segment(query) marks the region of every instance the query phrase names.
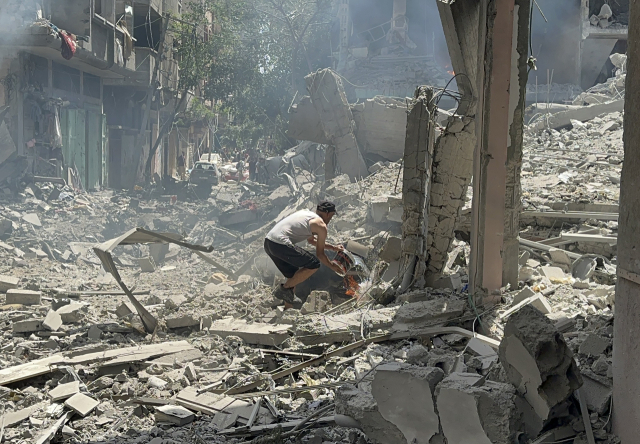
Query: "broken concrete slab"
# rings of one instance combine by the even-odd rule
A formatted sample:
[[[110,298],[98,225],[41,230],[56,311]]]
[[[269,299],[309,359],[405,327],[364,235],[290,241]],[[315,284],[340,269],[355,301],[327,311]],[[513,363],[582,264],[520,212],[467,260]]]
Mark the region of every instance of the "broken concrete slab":
[[[383,418],[397,427],[405,437],[407,443],[429,444],[433,436],[439,433],[439,418],[435,411],[434,394],[436,386],[444,377],[444,372],[438,368],[420,367],[398,363],[390,363],[377,366],[371,387],[371,391],[379,411]]]
[[[20,280],[20,278],[12,276],[0,275],[0,292],[6,293],[8,290],[15,289],[17,288]]]
[[[580,393],[584,396],[589,410],[597,413],[600,415],[605,415],[609,409],[611,403],[612,387],[607,378],[599,377],[590,373],[591,372],[586,371],[582,373],[583,379],[583,385],[580,389]]]
[[[68,383],[58,385],[48,393],[49,397],[51,398],[52,402],[56,402],[64,400],[73,396],[80,391],[79,381],[73,381]]]
[[[580,354],[584,354],[590,356],[598,356],[605,352],[612,344],[611,340],[600,336],[595,334],[591,334],[580,344],[579,351]]]
[[[189,410],[181,406],[166,405],[164,406],[156,407],[156,411],[155,416],[156,422],[165,422],[173,424],[177,426],[183,426],[194,421],[195,415]]]
[[[566,344],[562,335],[557,331],[552,322],[530,304],[511,315],[505,327],[504,336],[499,348],[499,358],[508,378],[530,405],[541,420],[546,422],[553,407],[567,399],[582,383],[579,371],[570,349]]]
[[[49,310],[45,318],[42,322],[42,326],[47,330],[52,331],[56,331],[62,326],[63,322],[60,314],[53,310]]]
[[[12,329],[14,333],[32,333],[44,330],[41,319],[30,319],[26,320],[18,321],[12,324]]]
[[[302,314],[317,313],[322,313],[328,310],[331,306],[331,297],[329,292],[325,291],[312,291],[303,305],[300,311]]]
[[[449,319],[462,315],[465,305],[465,300],[454,298],[437,298],[432,300],[405,304],[399,308],[394,319],[392,331],[396,332],[407,331],[414,331],[442,323]]]
[[[6,295],[6,304],[36,305],[41,305],[41,291],[35,291],[15,288],[7,290]]]
[[[81,393],[77,393],[65,401],[64,405],[73,410],[81,416],[84,417],[91,413],[99,404],[98,401],[86,395]]]
[[[379,258],[384,261],[390,263],[400,260],[402,252],[401,248],[402,238],[394,236],[389,236],[385,244],[379,254]]]
[[[72,303],[64,306],[58,309],[57,312],[61,317],[63,324],[80,322],[84,317],[85,313],[88,309],[88,305],[81,303]]]
[[[30,213],[22,215],[22,219],[36,227],[41,227],[42,225],[41,221],[36,213]]]
[[[571,120],[583,122],[591,120],[600,115],[616,112],[622,112],[624,107],[624,99],[610,102],[572,109],[554,114],[532,125],[529,129],[533,131],[539,131],[546,128],[557,129],[571,125]]]
[[[514,295],[513,305],[517,305],[518,304],[524,300],[535,295],[537,293],[528,286],[525,286],[524,288]]]
[[[13,427],[21,423],[26,420],[30,417],[36,412],[42,408],[47,404],[44,403],[38,403],[34,405],[23,409],[12,412],[5,413],[4,415],[0,416],[0,429],[2,429],[2,425],[7,428]]]
[[[547,277],[552,283],[566,283],[568,278],[560,267],[544,266],[539,269],[543,276]]]
[[[145,258],[140,258],[138,259],[138,263],[140,267],[142,272],[154,272],[155,270],[155,264],[152,258],[151,257],[147,257]]]
[[[276,325],[257,323],[249,323],[243,319],[226,318],[214,322],[209,329],[209,333],[218,335],[223,338],[230,336],[237,336],[244,340],[248,344],[275,346],[279,345],[290,336],[289,330],[292,326],[288,324],[276,324]]]
[[[535,295],[525,299],[500,315],[500,319],[505,319],[521,309],[526,306],[531,306],[535,308],[539,311],[544,314],[548,314],[552,312],[552,308],[545,297],[540,294],[535,294]]]
[[[96,325],[92,325],[89,329],[87,333],[87,336],[89,340],[98,341],[102,338],[102,334],[103,334],[102,330],[97,326]]]
[[[195,319],[192,315],[188,314],[183,315],[179,315],[165,318],[165,322],[167,326],[167,328],[172,329],[200,326],[200,319]]]
[[[516,393],[512,385],[490,381],[484,381],[480,375],[460,373],[454,373],[442,381],[436,389],[437,406],[444,436],[448,444],[510,444],[515,442],[518,414],[515,403]]]

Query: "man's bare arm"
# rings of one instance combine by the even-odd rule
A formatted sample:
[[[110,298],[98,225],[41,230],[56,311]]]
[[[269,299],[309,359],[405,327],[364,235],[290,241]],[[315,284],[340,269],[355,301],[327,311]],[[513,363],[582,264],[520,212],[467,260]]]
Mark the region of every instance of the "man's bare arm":
[[[312,231],[315,236],[316,255],[321,262],[322,263],[333,270],[335,272],[341,274],[345,272],[339,265],[335,263],[330,261],[325,252],[326,243],[327,231],[326,225],[321,221],[312,221],[310,224]]]

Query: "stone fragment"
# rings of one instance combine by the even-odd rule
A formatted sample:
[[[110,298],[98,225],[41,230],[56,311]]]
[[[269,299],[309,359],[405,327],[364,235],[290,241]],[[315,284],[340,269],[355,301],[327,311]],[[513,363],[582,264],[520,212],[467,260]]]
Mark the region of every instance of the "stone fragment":
[[[167,385],[169,383],[155,376],[151,376],[148,380],[147,384],[148,383],[149,387],[155,388],[161,390],[165,388]]]
[[[65,401],[65,406],[73,410],[80,415],[84,417],[93,411],[99,404],[99,402],[88,396],[81,393],[77,393]]]
[[[553,283],[559,284],[569,282],[567,277],[561,268],[557,267],[547,266],[542,266],[541,271],[542,275],[546,277]]]
[[[74,395],[79,392],[79,381],[74,381],[67,383],[58,385],[58,386],[51,390],[48,394],[52,401],[52,402],[56,402],[64,400]]]
[[[37,305],[41,304],[41,291],[36,291],[21,289],[9,289],[6,293],[6,304]]]
[[[166,325],[170,329],[199,326],[200,324],[200,320],[195,318],[189,314],[184,315],[165,318]]]
[[[323,313],[331,307],[331,297],[329,292],[325,291],[312,291],[303,305],[300,311],[302,314],[317,313]]]
[[[103,331],[98,327],[99,326],[93,325],[89,328],[87,335],[89,340],[99,341],[101,339]]]
[[[581,344],[579,348],[579,353],[592,356],[597,356],[603,353],[608,349],[611,344],[611,340],[606,339],[598,335],[594,334],[590,334]]]
[[[36,227],[41,227],[42,225],[40,220],[37,214],[35,213],[30,213],[22,215],[22,219]]]
[[[43,331],[42,320],[32,319],[27,320],[19,321],[13,323],[12,327],[13,333],[31,333],[41,331]]]
[[[43,328],[50,331],[57,331],[62,325],[62,319],[60,315],[56,312],[52,310],[49,310],[45,318],[42,323]]]
[[[550,256],[553,263],[558,265],[562,268],[569,269],[571,266],[573,261],[569,257],[566,251],[561,249],[551,248],[548,252]]]
[[[145,258],[140,258],[138,259],[138,263],[140,267],[142,272],[154,272],[155,270],[155,264],[152,258],[151,257],[147,257]]]
[[[127,303],[123,302],[117,307],[115,312],[116,312],[117,317],[120,318],[124,317],[133,313],[135,309]]]
[[[604,382],[605,378],[598,378],[590,376],[587,371],[583,376],[583,385],[580,390],[580,392],[585,398],[589,410],[597,413],[600,415],[604,415],[609,409],[611,403],[612,389],[611,385]]]
[[[83,312],[87,310],[87,305],[80,303],[72,303],[62,307],[57,310],[57,313],[60,314],[63,323],[73,323],[81,321],[85,317]]]
[[[525,286],[524,288],[514,295],[513,305],[517,305],[518,304],[524,300],[535,295],[537,293],[528,286]]]
[[[548,420],[551,409],[568,398],[583,383],[572,353],[563,337],[556,329],[550,320],[531,305],[523,307],[509,318],[504,331],[504,336],[499,348],[499,359],[509,380],[526,400],[538,417],[543,421]]]
[[[16,289],[20,280],[20,278],[12,276],[0,275],[0,292],[4,292],[5,294],[8,290],[15,289]]]
[[[171,405],[165,405],[156,408],[155,418],[157,422],[166,422],[171,423],[177,426],[183,426],[190,423],[195,419],[195,415],[189,410],[181,406]]]
[[[540,294],[535,294],[535,295],[523,300],[518,304],[512,307],[508,310],[500,315],[500,318],[504,319],[510,316],[514,313],[520,310],[526,306],[531,306],[535,308],[543,314],[547,314],[552,312],[552,308],[545,297]]]
[[[429,444],[432,437],[439,433],[439,420],[434,408],[434,401],[433,394],[437,385],[444,377],[443,371],[437,368],[419,367],[394,362],[378,366],[371,386],[372,394],[376,402],[378,410],[384,419],[396,426],[404,436],[407,443]]]
[[[379,254],[379,258],[384,261],[389,263],[394,262],[400,260],[402,252],[401,249],[401,245],[402,241],[401,238],[393,236],[389,236],[385,244]]]
[[[459,316],[463,313],[465,304],[464,300],[448,298],[438,298],[430,301],[426,301],[406,304],[399,308],[394,318],[393,331],[405,331],[418,330],[435,324],[444,322],[448,319]]]
[[[193,382],[197,380],[197,376],[195,367],[193,363],[189,362],[185,367],[184,370],[184,374],[190,382]]]
[[[517,422],[517,411],[515,403],[516,393],[512,385],[490,381],[483,381],[481,376],[476,374],[454,373],[442,381],[437,387],[437,407],[444,436],[448,444],[509,444],[516,442]]]

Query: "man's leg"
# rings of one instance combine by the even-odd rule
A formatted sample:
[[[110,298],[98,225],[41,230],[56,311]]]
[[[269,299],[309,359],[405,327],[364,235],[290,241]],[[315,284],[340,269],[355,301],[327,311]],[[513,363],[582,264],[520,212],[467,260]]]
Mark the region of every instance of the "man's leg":
[[[287,279],[287,281],[283,284],[284,288],[295,288],[295,286],[303,282],[313,275],[319,268],[313,269],[301,268],[296,272],[292,278]]]

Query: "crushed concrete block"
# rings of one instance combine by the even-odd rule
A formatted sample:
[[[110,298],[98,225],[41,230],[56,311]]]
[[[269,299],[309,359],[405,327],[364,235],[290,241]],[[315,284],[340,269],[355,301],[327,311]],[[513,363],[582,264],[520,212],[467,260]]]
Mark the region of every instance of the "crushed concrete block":
[[[497,355],[497,351],[488,345],[477,338],[471,338],[467,344],[466,350],[475,356],[490,356]]]
[[[6,304],[37,305],[41,304],[41,291],[36,291],[21,289],[9,289],[6,293]]]
[[[443,433],[448,444],[510,444],[516,441],[518,411],[515,404],[516,393],[514,387],[508,384],[482,380],[480,375],[459,373],[454,373],[442,381],[437,387],[437,407],[439,414]]]
[[[378,256],[382,260],[389,263],[395,262],[400,260],[402,253],[401,247],[402,241],[400,237],[390,236],[383,247]]]
[[[435,411],[433,394],[437,385],[444,377],[443,371],[438,368],[419,367],[395,362],[379,365],[376,370],[371,387],[371,392],[376,402],[379,412],[385,420],[395,425],[405,437],[407,443],[427,444],[431,443],[431,438],[439,432],[439,418]]]
[[[465,303],[462,299],[438,298],[430,301],[426,301],[406,304],[399,308],[394,318],[393,331],[406,331],[417,330],[443,322],[451,318],[460,316],[464,312]]]
[[[60,314],[52,310],[49,310],[45,318],[42,323],[43,328],[50,331],[57,331],[61,327],[63,323]]]
[[[566,251],[561,249],[551,248],[548,252],[550,256],[553,263],[558,265],[562,267],[570,268],[573,262],[569,257]]]
[[[514,295],[513,305],[517,305],[518,304],[524,300],[535,295],[537,293],[528,286],[525,286],[524,288]]]
[[[29,320],[25,320],[14,322],[12,325],[12,329],[14,333],[31,333],[41,331],[44,329],[42,324],[42,320],[30,319]]]
[[[197,376],[195,367],[193,363],[189,362],[185,367],[184,370],[184,374],[190,382],[193,382],[197,380]]]
[[[99,402],[88,396],[81,393],[77,393],[65,401],[65,406],[73,410],[81,416],[84,417],[93,411],[99,404]]]
[[[369,207],[370,213],[374,223],[379,223],[386,219],[390,209],[388,196],[377,196],[370,199]]]
[[[155,418],[157,422],[166,422],[171,423],[177,426],[183,426],[190,423],[195,419],[195,415],[189,410],[181,406],[171,405],[165,405],[156,408]]]
[[[101,329],[95,325],[92,325],[89,329],[87,335],[89,340],[92,340],[97,341],[101,339],[103,333]]]
[[[552,308],[545,297],[540,294],[536,294],[528,298],[519,303],[500,315],[500,319],[505,319],[521,309],[526,306],[530,306],[534,307],[539,311],[544,314],[548,314],[552,312]]]
[[[300,311],[302,314],[317,313],[322,313],[328,310],[331,306],[331,297],[329,292],[325,291],[312,291],[303,305]]]
[[[123,302],[117,307],[115,312],[118,318],[121,318],[131,314],[134,313],[135,309],[134,307],[127,303]]]
[[[255,323],[247,323],[247,321],[240,319],[226,318],[214,322],[209,329],[209,333],[217,335],[223,338],[230,336],[235,336],[239,337],[249,344],[275,346],[280,345],[282,342],[290,337],[289,330],[292,326],[288,324],[279,324],[273,325],[254,322]]]
[[[567,399],[583,383],[572,353],[563,337],[555,328],[552,322],[530,304],[523,307],[509,318],[504,331],[504,336],[499,348],[499,359],[509,380],[518,390],[542,421],[547,420],[552,408]]]
[[[20,278],[12,276],[0,275],[0,292],[6,293],[7,291],[12,289],[16,289],[20,280]]]
[[[336,405],[335,410],[336,414],[345,415],[355,419],[360,425],[368,438],[375,444],[407,444],[407,440],[402,432],[396,425],[391,422],[386,420],[378,410],[377,404],[372,394],[359,389],[351,385],[344,385],[337,388],[335,400]]]
[[[200,324],[200,320],[195,318],[189,314],[185,314],[187,315],[182,315],[174,317],[165,318],[166,325],[170,329],[199,326]]]
[[[47,393],[53,402],[56,402],[64,400],[78,393],[80,389],[79,385],[79,381],[73,381],[68,383],[59,385]]]
[[[62,307],[57,310],[57,313],[61,316],[63,323],[75,323],[81,321],[84,317],[84,313],[87,309],[87,305],[80,303],[72,303]]]
[[[583,385],[580,390],[581,395],[584,395],[587,406],[589,410],[597,413],[602,416],[609,410],[612,393],[612,389],[611,385],[605,383],[605,378],[597,378],[585,372],[583,375]]]
[[[605,352],[611,345],[611,340],[607,339],[595,334],[590,334],[580,345],[579,349],[579,353],[591,356],[597,356]]]
[[[147,257],[145,258],[140,258],[138,259],[138,263],[140,267],[142,272],[154,272],[155,270],[155,264],[152,258],[151,257]]]

